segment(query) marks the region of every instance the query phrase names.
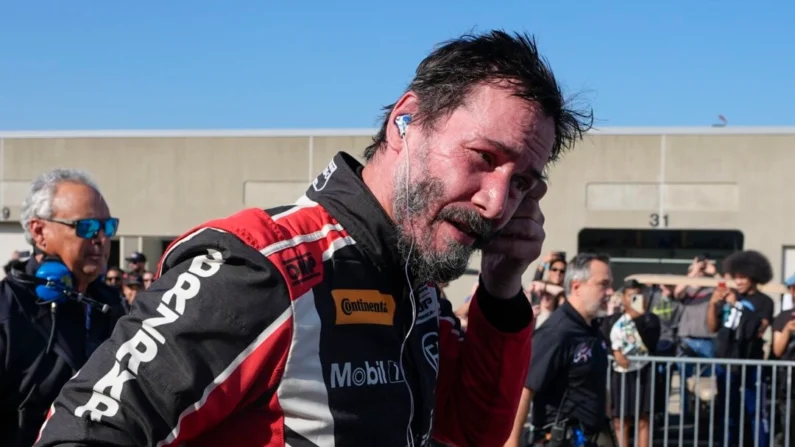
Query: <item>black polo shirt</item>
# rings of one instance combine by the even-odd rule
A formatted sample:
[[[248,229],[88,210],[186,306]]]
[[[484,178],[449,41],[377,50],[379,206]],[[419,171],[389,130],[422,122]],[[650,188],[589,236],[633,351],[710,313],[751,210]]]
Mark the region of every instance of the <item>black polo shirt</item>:
[[[578,421],[590,432],[596,432],[603,428],[606,418],[606,396],[608,365],[608,345],[600,331],[596,320],[589,326],[581,315],[566,301],[548,319],[534,334],[532,341],[532,357],[525,386],[534,391],[532,423],[538,429],[554,422],[560,409],[560,420],[571,419]]]

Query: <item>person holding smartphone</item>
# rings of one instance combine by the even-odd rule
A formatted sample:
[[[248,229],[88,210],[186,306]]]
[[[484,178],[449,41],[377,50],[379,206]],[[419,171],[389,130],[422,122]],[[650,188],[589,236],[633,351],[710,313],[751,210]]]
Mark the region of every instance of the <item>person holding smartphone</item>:
[[[795,361],[795,309],[782,310],[772,323],[773,339],[771,350],[774,357],[782,361]],[[795,373],[791,368],[782,367],[778,368],[777,388],[776,392],[779,418],[786,417],[788,405],[791,411],[795,411],[795,389],[788,389],[788,381],[795,378],[787,376]],[[788,288],[791,295],[795,296],[795,274],[786,279],[785,284]],[[789,436],[790,442],[795,442],[795,423],[790,423],[790,432]],[[783,420],[778,419],[776,423],[777,429],[783,433],[784,427]]]
[[[772,323],[773,336],[772,353],[777,359],[791,361],[795,361],[795,309],[782,310]],[[788,288],[791,295],[795,296],[795,274],[786,279],[785,284]]]
[[[773,326],[774,335],[773,342],[773,352],[778,359],[790,361],[795,361],[795,310],[788,310],[780,313],[774,321]]]
[[[539,328],[556,309],[565,297],[565,293],[564,288],[550,283],[535,280],[525,292],[531,300],[533,296],[539,297],[539,303],[533,305],[533,311],[535,319],[535,329]]]
[[[763,336],[773,318],[774,302],[770,297],[759,291],[758,287],[771,281],[773,277],[772,268],[766,257],[757,251],[748,250],[731,254],[724,260],[723,270],[734,282],[737,288],[729,288],[725,282],[720,282],[710,299],[707,315],[707,326],[716,336],[716,357],[731,359],[764,359]],[[765,380],[757,380],[758,368],[746,368],[744,375],[741,366],[716,367],[718,390],[719,395],[716,399],[716,414],[724,414],[727,405],[729,412],[729,423],[726,427],[730,445],[735,445],[739,440],[739,426],[744,423],[745,442],[753,442],[758,412],[759,428],[758,447],[767,447],[769,442],[769,424],[766,404],[755,408],[756,395],[766,396],[767,392]],[[744,419],[740,417],[744,393]],[[727,377],[731,385],[726,393]],[[762,368],[762,374],[768,375],[767,368]]]
[[[628,358],[654,355],[660,337],[661,327],[659,316],[647,311],[647,298],[643,293],[643,286],[635,280],[625,282],[623,289],[623,312],[615,314],[609,320],[609,337],[614,358],[611,374],[611,412],[615,431],[622,445],[629,445],[630,435],[637,414],[639,438],[635,445],[645,447],[649,446],[649,418],[653,411],[651,398],[652,382],[650,372],[650,365],[648,361]]]
[[[677,336],[679,341],[677,348],[677,355],[685,357],[715,358],[714,331],[709,330],[705,324],[709,307],[709,302],[714,290],[712,287],[677,285],[674,289],[672,296],[674,300],[681,304],[681,311],[677,326]],[[694,258],[688,269],[687,276],[693,278],[714,277],[718,276],[717,268],[713,260],[705,254]],[[711,369],[703,367],[697,370],[694,364],[682,364],[678,367],[686,379],[696,375],[703,377],[711,374]],[[683,413],[689,413],[689,409],[686,401],[683,401]]]
[[[554,285],[561,286],[563,285],[567,265],[566,256],[566,252],[560,251],[553,251],[546,255],[541,264],[539,264],[534,276],[534,281],[543,281],[546,273],[546,282]]]

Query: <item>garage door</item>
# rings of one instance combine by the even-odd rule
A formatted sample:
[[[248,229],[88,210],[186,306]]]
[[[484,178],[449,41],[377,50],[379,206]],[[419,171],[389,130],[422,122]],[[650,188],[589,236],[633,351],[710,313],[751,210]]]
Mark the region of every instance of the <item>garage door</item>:
[[[4,265],[8,262],[13,251],[21,251],[30,250],[29,246],[25,240],[21,226],[17,223],[12,223],[0,223],[0,265]],[[0,278],[5,275],[4,271],[0,268]]]

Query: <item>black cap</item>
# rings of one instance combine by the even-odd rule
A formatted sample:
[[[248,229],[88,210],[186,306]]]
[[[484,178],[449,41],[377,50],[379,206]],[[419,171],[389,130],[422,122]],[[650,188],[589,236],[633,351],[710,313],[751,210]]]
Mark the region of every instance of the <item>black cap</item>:
[[[146,261],[146,257],[143,253],[139,252],[136,251],[126,258],[124,259],[129,262],[140,263],[145,263]]]
[[[143,285],[143,281],[141,276],[140,275],[130,274],[129,273],[125,275],[124,280],[124,285],[131,286],[141,286]]]

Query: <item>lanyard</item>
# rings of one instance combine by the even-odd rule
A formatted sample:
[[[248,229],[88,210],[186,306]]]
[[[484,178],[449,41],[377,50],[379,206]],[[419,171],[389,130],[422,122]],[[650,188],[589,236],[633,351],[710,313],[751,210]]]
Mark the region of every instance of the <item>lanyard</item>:
[[[96,347],[93,345],[91,335],[91,317],[92,309],[90,305],[86,304],[85,321],[85,341],[84,345],[86,360],[92,354]]]
[[[91,315],[92,309],[90,305],[86,304],[86,311],[85,313],[86,317],[85,324],[86,332],[86,336],[88,337],[91,327]]]

